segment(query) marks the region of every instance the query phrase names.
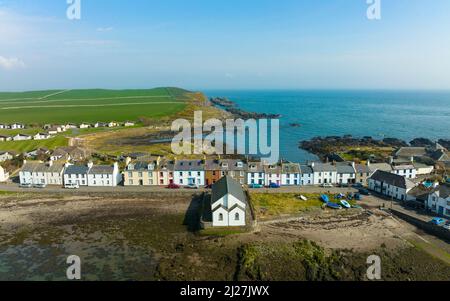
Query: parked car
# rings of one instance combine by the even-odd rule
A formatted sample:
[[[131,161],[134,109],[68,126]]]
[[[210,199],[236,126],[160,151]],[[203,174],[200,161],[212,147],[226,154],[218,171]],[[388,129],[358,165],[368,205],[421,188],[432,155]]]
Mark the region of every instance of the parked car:
[[[362,188],[363,188],[363,185],[360,183],[356,183],[352,185],[352,187],[357,189]]]
[[[321,185],[321,187],[326,188],[332,188],[333,186],[334,185],[327,183],[325,183]]]
[[[368,189],[361,188],[360,190],[359,188],[359,193],[363,195],[370,195],[370,193]]]
[[[195,184],[190,184],[184,187],[187,189],[199,189],[199,186]]]
[[[259,184],[250,184],[249,187],[251,189],[258,189],[263,188],[263,185]]]
[[[180,189],[181,187],[180,186],[173,183],[170,184],[165,188],[170,189]]]
[[[448,222],[442,227],[448,230],[450,230],[450,223]]]
[[[32,188],[33,185],[32,184],[24,183],[22,185],[22,183],[18,186],[21,188]]]
[[[434,218],[429,222],[434,225],[441,226],[445,224],[446,222],[446,220],[442,218],[436,217]]]
[[[272,189],[277,189],[282,187],[278,184],[276,183],[271,183],[268,187]]]
[[[78,184],[65,184],[64,187],[66,189],[78,189],[80,188]]]
[[[33,188],[37,188],[42,189],[47,187],[47,185],[45,184],[37,184],[33,185]]]

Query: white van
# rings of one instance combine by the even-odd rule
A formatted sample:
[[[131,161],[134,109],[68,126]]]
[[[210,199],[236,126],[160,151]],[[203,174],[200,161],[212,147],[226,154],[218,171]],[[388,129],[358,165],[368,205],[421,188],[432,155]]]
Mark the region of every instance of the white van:
[[[68,183],[70,184],[65,184],[64,188],[67,189],[78,189],[80,188],[78,184],[72,183]]]

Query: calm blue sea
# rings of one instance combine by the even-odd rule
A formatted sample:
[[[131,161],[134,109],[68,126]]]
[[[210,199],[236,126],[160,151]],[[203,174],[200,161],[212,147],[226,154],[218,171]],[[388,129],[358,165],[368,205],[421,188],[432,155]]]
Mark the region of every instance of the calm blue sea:
[[[250,90],[208,90],[204,92],[210,97],[226,97],[238,104],[240,108],[250,111],[281,114],[280,150],[282,158],[293,161],[302,162],[316,159],[314,156],[298,148],[299,142],[317,136],[343,135],[350,134],[356,137],[369,136],[376,138],[391,137],[403,139],[408,142],[414,138],[419,137],[434,139],[445,138],[450,140],[450,91],[352,91],[298,91],[266,90],[262,91]],[[301,128],[290,127],[290,123],[301,123]]]

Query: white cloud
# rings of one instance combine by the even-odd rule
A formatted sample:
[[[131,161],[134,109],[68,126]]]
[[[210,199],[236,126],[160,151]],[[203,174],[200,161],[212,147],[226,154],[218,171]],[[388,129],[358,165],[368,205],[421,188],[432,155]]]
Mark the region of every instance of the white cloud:
[[[25,68],[25,63],[21,60],[17,58],[8,58],[1,56],[0,57],[0,68],[8,70],[19,68]]]

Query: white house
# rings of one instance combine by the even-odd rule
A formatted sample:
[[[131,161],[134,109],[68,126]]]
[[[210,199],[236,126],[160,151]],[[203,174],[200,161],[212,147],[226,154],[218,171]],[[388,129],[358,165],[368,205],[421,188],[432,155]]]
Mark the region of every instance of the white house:
[[[337,170],[336,179],[336,183],[339,184],[344,184],[344,185],[357,183],[356,182],[356,166],[354,162],[340,162],[336,163],[336,172]]]
[[[0,168],[0,182],[5,182],[7,181],[9,177],[9,173],[5,171],[3,167],[1,165]]]
[[[130,121],[128,121],[124,123],[125,128],[126,127],[130,127],[135,125],[135,123]]]
[[[24,134],[18,134],[13,137],[13,141],[21,141],[32,140],[32,136]]]
[[[242,226],[246,226],[246,217],[247,199],[241,185],[230,176],[225,176],[213,185],[211,199],[212,221],[214,227]]]
[[[336,166],[333,165],[329,163],[319,163],[313,162],[311,165],[314,174],[313,177],[314,181],[314,185],[331,184],[336,184],[337,176],[337,171]]]
[[[7,128],[12,129],[24,129],[25,127],[25,125],[19,123],[16,123],[12,124]]]
[[[106,125],[111,128],[112,127],[117,127],[118,125],[118,123],[113,121],[110,122]]]
[[[281,185],[284,186],[297,186],[301,184],[301,174],[300,165],[297,163],[282,163],[281,171],[282,169],[281,178]]]
[[[431,174],[434,170],[434,166],[430,165],[422,164],[423,163],[414,162],[413,164],[416,171],[416,175],[418,176],[423,175],[427,175]]]
[[[430,210],[443,216],[450,218],[450,184],[443,184],[433,190],[433,192],[429,195],[428,199],[428,203],[427,205]]]
[[[11,141],[12,141],[13,138],[9,136],[1,135],[0,136],[0,142]]]
[[[8,125],[4,124],[0,124],[0,129],[7,129],[8,127]]]
[[[174,168],[174,183],[178,185],[185,186],[190,185],[205,186],[205,175],[204,160],[176,160]]]
[[[408,193],[415,187],[415,184],[408,179],[402,176],[392,173],[384,171],[378,170],[369,178],[368,182],[370,190],[377,192],[386,196],[394,198],[398,200],[406,201],[414,198],[412,197],[408,197]]]
[[[87,176],[88,180],[88,186],[107,187],[115,187],[120,183],[122,179],[122,175],[119,171],[118,164],[114,163],[113,165],[93,165],[90,169]]]
[[[64,185],[69,185],[88,186],[88,173],[93,165],[91,162],[86,165],[76,165],[66,164],[66,167],[64,171]]]
[[[252,184],[265,185],[265,173],[263,164],[260,162],[249,162],[248,164],[247,177],[247,184],[250,185]]]
[[[82,129],[86,129],[91,127],[91,125],[86,123],[83,123],[79,125],[79,128]]]
[[[34,138],[32,139],[37,140],[45,140],[51,138],[51,135],[47,133],[38,133],[32,137]]]
[[[264,165],[265,181],[265,185],[268,186],[272,184],[274,184],[281,185],[281,181],[282,173],[281,166],[277,165]]]
[[[59,162],[50,161],[45,163],[39,162],[30,162],[24,161],[24,165],[19,173],[19,179],[21,184],[33,184],[56,185],[63,185],[63,172],[65,167],[63,163]]]
[[[405,177],[409,179],[415,179],[417,176],[417,171],[413,164],[411,163],[412,164],[408,164],[393,166],[391,167],[393,168],[392,173]]]
[[[4,162],[4,161],[13,159],[13,155],[8,152],[0,152],[0,162]]]
[[[314,183],[314,172],[311,167],[312,166],[306,165],[300,165],[301,174],[300,175],[300,185],[304,186],[313,185]]]

